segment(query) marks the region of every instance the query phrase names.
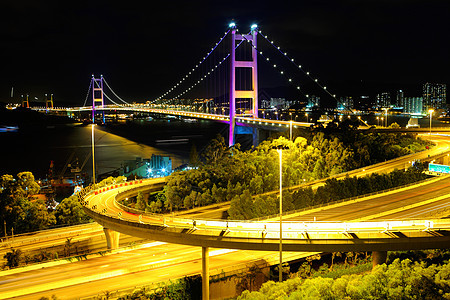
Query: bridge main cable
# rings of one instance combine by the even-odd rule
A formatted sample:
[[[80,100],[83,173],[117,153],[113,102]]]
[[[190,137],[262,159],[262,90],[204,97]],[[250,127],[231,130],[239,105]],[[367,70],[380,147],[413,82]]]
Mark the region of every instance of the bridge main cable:
[[[231,31],[229,30],[225,32],[225,33],[215,45],[206,55],[206,56],[201,59],[199,63],[195,65],[196,66],[184,76],[182,78],[179,82],[174,85],[167,91],[159,97],[153,100],[152,102],[154,102],[162,99],[171,93],[177,88],[187,79],[192,75],[192,73],[196,71],[205,61],[218,46],[225,38],[228,34]]]

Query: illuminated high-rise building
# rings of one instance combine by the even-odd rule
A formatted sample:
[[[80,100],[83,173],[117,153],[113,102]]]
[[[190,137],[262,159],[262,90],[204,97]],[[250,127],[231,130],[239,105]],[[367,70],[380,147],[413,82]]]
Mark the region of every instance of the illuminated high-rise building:
[[[379,108],[385,108],[390,106],[391,102],[391,96],[389,92],[382,92],[384,93],[377,94],[376,101],[376,107]]]
[[[442,109],[446,108],[446,84],[430,83],[425,83],[423,86],[423,99],[424,103],[423,108],[426,112],[429,109]]]
[[[403,90],[398,90],[397,92],[396,99],[396,103],[397,107],[403,107],[405,106],[404,99],[404,94]]]
[[[421,97],[405,97],[404,100],[404,111],[405,113],[414,114],[418,114],[422,113],[423,109],[423,98]]]

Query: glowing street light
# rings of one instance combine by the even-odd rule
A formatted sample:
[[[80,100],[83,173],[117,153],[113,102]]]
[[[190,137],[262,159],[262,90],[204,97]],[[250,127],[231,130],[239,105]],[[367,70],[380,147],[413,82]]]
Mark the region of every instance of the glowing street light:
[[[386,127],[388,127],[388,109],[390,108],[384,108],[385,112]]]
[[[431,136],[431,131],[432,119],[432,115],[434,111],[434,109],[430,109],[428,110],[430,117],[430,122],[429,133]]]

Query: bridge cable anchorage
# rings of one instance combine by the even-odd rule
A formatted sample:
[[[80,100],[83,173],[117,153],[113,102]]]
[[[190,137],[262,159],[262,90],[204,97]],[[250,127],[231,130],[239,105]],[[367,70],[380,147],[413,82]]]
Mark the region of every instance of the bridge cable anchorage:
[[[201,59],[195,66],[195,67],[184,76],[183,75],[182,79],[170,88],[163,94],[159,97],[150,102],[152,103],[162,99],[168,95],[173,91],[186,80],[197,70],[199,69],[199,68],[210,55],[224,39],[227,36],[231,29],[225,32],[225,33],[215,45],[216,46],[212,47],[211,51],[206,54],[206,56]]]
[[[218,67],[222,65],[222,64],[230,55],[231,54],[227,54],[222,60],[209,71],[205,74],[200,77],[200,79],[184,91],[178,95],[170,99],[169,99],[167,103],[171,101],[176,100],[187,93],[199,84],[205,79],[209,77],[213,72],[217,70]],[[234,48],[236,49],[242,44],[244,40],[240,40],[242,41]]]
[[[261,31],[257,30],[258,33],[270,44],[287,59],[298,69],[302,71],[305,75],[313,81],[326,93],[334,99],[339,103],[347,110],[351,113],[354,113],[352,109],[343,104],[340,100],[337,99],[336,95],[329,92],[326,86],[321,84],[320,84],[318,79],[312,77],[309,71],[305,71],[302,66],[303,65],[298,65],[296,64],[294,59],[289,57],[287,54],[287,52],[283,52],[280,47],[275,46],[274,42],[269,40],[267,36],[268,35],[263,35]],[[305,95],[308,97],[309,99],[309,95]]]
[[[117,95],[110,86],[106,80],[104,76],[103,79],[109,89],[119,100],[128,105],[132,105],[131,104],[127,102]]]

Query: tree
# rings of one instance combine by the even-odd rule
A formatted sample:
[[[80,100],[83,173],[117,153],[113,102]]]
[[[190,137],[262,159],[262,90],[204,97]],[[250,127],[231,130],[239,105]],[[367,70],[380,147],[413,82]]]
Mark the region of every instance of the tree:
[[[215,139],[213,139],[202,154],[204,158],[207,165],[213,165],[217,163],[227,157],[230,157],[232,152],[231,149],[226,146],[224,138],[220,135],[218,134]]]
[[[85,223],[89,222],[92,219],[84,213],[82,205],[79,202],[76,195],[74,195],[69,197],[62,200],[60,204],[56,207],[55,214],[56,219],[58,224],[63,225],[73,225]]]
[[[45,205],[42,201],[32,201],[31,197],[35,194],[39,192],[39,185],[35,182],[33,174],[30,172],[21,172],[17,174],[16,178],[10,175],[2,175],[0,178],[0,219],[5,220],[8,225],[16,229],[16,232],[21,232],[44,229],[51,225],[55,224],[55,219],[47,211]],[[3,230],[3,226],[0,230]]]
[[[198,167],[200,164],[200,160],[195,143],[193,143],[191,147],[190,153],[189,156],[189,165],[193,167]]]
[[[135,208],[138,210],[145,211],[147,207],[147,202],[144,195],[142,191],[138,191],[138,193],[136,197],[136,203]]]
[[[231,201],[230,209],[228,211],[230,219],[239,220],[244,220],[253,219],[255,216],[255,211],[252,197],[249,190],[244,190],[241,195],[236,195]]]
[[[18,266],[19,265],[22,254],[22,250],[18,249],[11,248],[11,251],[6,253],[3,258],[4,258],[7,260],[6,264],[10,269]]]

